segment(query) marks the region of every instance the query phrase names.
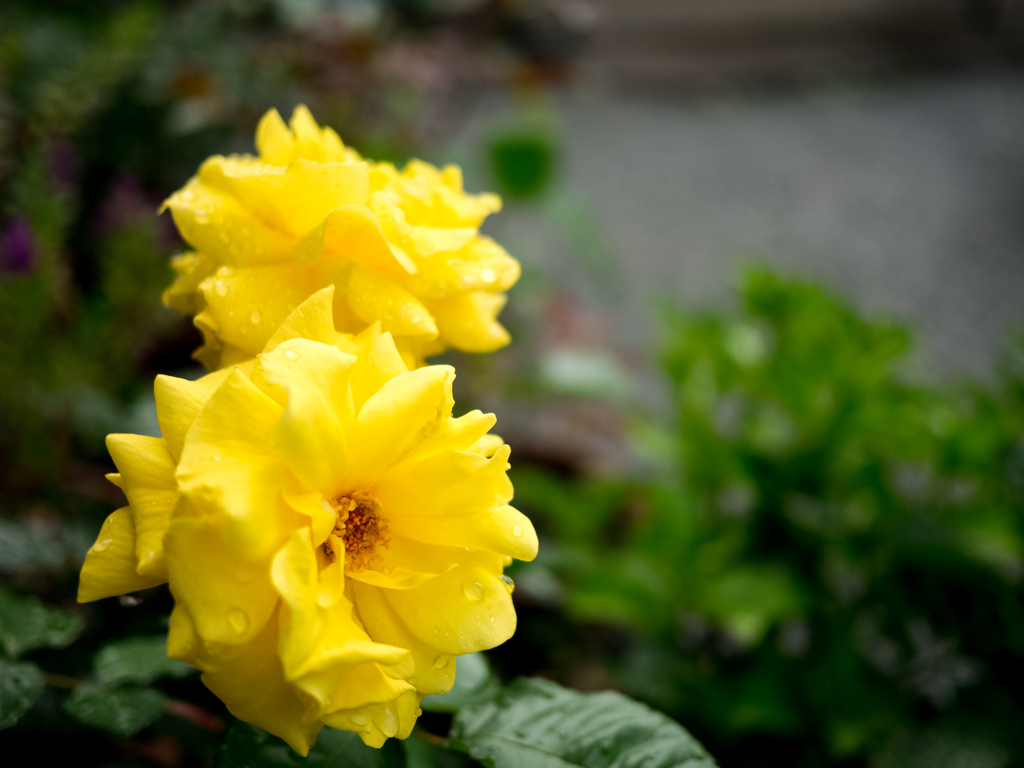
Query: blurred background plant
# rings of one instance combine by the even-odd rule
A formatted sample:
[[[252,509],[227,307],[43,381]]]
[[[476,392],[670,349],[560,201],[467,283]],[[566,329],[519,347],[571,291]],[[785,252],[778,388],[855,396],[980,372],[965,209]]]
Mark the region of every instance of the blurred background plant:
[[[282,744],[234,722],[188,668],[165,659],[162,640],[171,601],[165,589],[81,607],[74,603],[78,567],[103,518],[122,502],[103,443],[106,432],[157,433],[151,382],[157,372],[195,377],[196,330],[158,301],[181,241],[157,206],[211,153],[250,150],[253,126],[266,107],[305,103],[356,148],[379,159],[458,160],[475,189],[498,188],[508,207],[491,230],[525,265],[504,317],[516,341],[486,358],[453,354],[459,407],[493,409],[512,448],[517,501],[543,535],[540,560],[514,571],[520,630],[489,657],[500,678],[539,674],[580,690],[618,689],[677,718],[725,765],[1002,767],[1024,764],[1019,722],[1024,634],[1024,344],[1009,344],[991,372],[984,334],[1018,319],[1022,269],[985,258],[1005,247],[1019,261],[1019,225],[996,226],[1020,205],[1000,199],[975,212],[971,189],[1020,190],[1018,110],[1021,14],[1016,3],[904,3],[898,12],[862,3],[728,5],[734,14],[706,11],[700,3],[458,0],[188,0],[136,3],[8,0],[0,6],[0,649],[0,744],[45,755],[74,738],[76,760],[86,765],[300,765]],[[750,158],[771,160],[789,125],[758,101],[787,88],[814,98],[916,77],[964,77],[976,80],[913,102],[922,119],[903,134],[890,127],[903,118],[883,103],[886,133],[842,167],[849,177],[873,156],[906,158],[920,145],[938,147],[920,160],[933,176],[904,171],[914,200],[945,188],[933,170],[947,161],[967,220],[996,222],[989,229],[952,231],[941,215],[900,217],[896,231],[928,231],[991,282],[958,281],[959,271],[935,270],[946,283],[981,286],[961,304],[940,293],[942,312],[878,298],[822,254],[836,242],[865,245],[845,255],[870,269],[872,254],[905,247],[863,211],[914,211],[891,177],[868,176],[863,198],[822,198],[836,172],[766,176]],[[420,739],[370,755],[328,734],[310,761],[323,765],[457,765],[469,762]],[[694,302],[694,268],[754,248],[776,266],[744,270],[734,301]],[[614,79],[625,91],[681,89],[696,127],[631,101],[599,101]],[[799,158],[839,156],[850,138],[801,106],[791,118],[811,135]],[[803,262],[777,255],[793,242],[751,216],[762,214],[825,237]],[[922,326],[926,354],[915,352],[912,327],[863,313],[863,304],[898,310]],[[950,356],[935,355],[937,327],[962,313],[972,335],[947,333]],[[681,160],[663,154],[656,122],[695,150]],[[440,705],[422,720],[428,733],[447,734],[450,705]],[[682,225],[697,232],[692,241],[670,241],[662,273],[651,270],[659,251]],[[494,687],[476,665],[459,671],[469,690]],[[792,274],[793,269],[848,287],[855,301]],[[959,144],[939,129],[977,112]],[[784,208],[789,188],[810,190],[805,208]],[[963,361],[971,376],[949,376],[933,359]],[[915,286],[928,280],[927,263],[904,259]],[[723,145],[725,158],[712,171],[694,163]],[[871,285],[888,284],[893,273],[866,272]],[[699,229],[719,215],[724,236]],[[722,101],[735,125],[707,106]],[[624,151],[607,142],[624,131]]]

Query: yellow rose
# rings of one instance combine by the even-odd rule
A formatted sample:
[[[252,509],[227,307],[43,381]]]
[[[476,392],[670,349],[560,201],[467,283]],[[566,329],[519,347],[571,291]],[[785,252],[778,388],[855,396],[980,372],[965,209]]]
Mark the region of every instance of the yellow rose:
[[[88,601],[168,583],[175,600],[168,642],[169,654],[202,669],[204,682],[240,718],[265,728],[305,755],[322,724],[358,732],[365,742],[379,747],[388,736],[403,738],[411,731],[422,695],[446,692],[452,686],[455,656],[494,647],[510,637],[516,626],[510,582],[501,571],[514,558],[533,559],[538,545],[530,520],[509,506],[513,491],[507,477],[509,448],[489,432],[495,417],[475,411],[453,419],[452,368],[434,365],[409,371],[390,336],[376,324],[355,337],[336,332],[332,315],[333,287],[315,293],[288,318],[257,358],[194,381],[158,376],[155,389],[162,438],[112,434],[107,442],[120,474],[110,475],[130,501],[108,518],[84,563],[78,600]]]
[[[165,202],[182,236],[196,251],[176,257],[173,264],[179,278],[163,295],[167,305],[196,317],[194,323],[204,333],[205,344],[195,355],[212,370],[256,356],[293,309],[319,288],[335,285],[334,319],[338,331],[356,333],[376,323],[392,336],[408,367],[422,366],[424,358],[451,347],[470,352],[490,352],[507,344],[510,336],[495,318],[505,304],[505,291],[519,279],[520,266],[501,246],[477,231],[485,216],[500,209],[500,199],[492,194],[466,195],[458,166],[439,168],[414,159],[400,172],[392,165],[364,160],[329,128],[320,128],[306,108],[299,106],[287,126],[274,109],[264,115],[255,133],[259,156],[211,156],[189,182]]]

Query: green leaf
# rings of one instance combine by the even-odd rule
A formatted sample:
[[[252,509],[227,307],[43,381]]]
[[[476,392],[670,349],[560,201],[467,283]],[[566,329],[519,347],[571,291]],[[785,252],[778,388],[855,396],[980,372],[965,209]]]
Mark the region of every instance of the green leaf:
[[[182,678],[192,673],[196,670],[186,663],[166,657],[166,636],[139,636],[111,643],[105,646],[96,654],[93,664],[96,677],[100,683],[109,684],[128,682],[146,684],[163,677]]]
[[[481,652],[457,657],[456,662],[456,674],[452,689],[446,694],[425,696],[421,703],[421,708],[428,711],[453,712],[466,705],[492,697],[501,686],[491,671],[485,656]]]
[[[23,716],[42,693],[45,685],[42,674],[37,666],[29,662],[12,663],[0,660],[0,731],[13,725]]]
[[[86,683],[79,686],[74,690],[65,705],[66,711],[82,723],[125,737],[133,735],[153,722],[163,713],[166,699],[161,693],[152,689],[129,688],[110,690],[95,684]]]
[[[565,689],[551,682],[539,679],[524,679],[513,682],[490,701],[462,708],[455,717],[452,734],[477,760],[492,761],[495,768],[566,768],[570,766],[595,768],[714,768],[715,762],[692,736],[673,720],[616,692],[584,694]]]
[[[42,647],[60,648],[68,645],[77,638],[83,627],[83,622],[77,614],[49,609],[35,596],[21,597],[0,590],[0,645],[8,657],[16,657]]]

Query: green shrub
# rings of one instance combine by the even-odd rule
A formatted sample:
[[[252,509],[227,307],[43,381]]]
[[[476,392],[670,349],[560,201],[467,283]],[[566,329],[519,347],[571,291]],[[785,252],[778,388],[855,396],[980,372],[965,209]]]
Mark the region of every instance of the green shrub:
[[[626,636],[605,645],[601,659],[623,689],[669,712],[691,727],[725,765],[934,765],[939,752],[948,765],[1006,765],[1023,759],[1018,736],[1024,649],[1022,491],[1023,376],[1006,365],[999,386],[942,389],[911,382],[905,370],[910,335],[896,324],[867,321],[822,288],[753,270],[744,277],[738,314],[671,314],[664,363],[674,397],[675,423],[663,438],[669,459],[655,478],[619,483],[562,480],[534,471],[516,475],[517,499],[557,540],[545,564],[563,577],[571,614],[580,626],[626,626]]]

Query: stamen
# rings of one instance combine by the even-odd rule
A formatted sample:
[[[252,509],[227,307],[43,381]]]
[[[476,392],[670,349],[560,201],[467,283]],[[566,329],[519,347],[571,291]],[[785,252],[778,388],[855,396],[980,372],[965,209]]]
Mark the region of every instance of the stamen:
[[[334,529],[323,546],[324,553],[334,563],[339,545],[344,549],[346,570],[359,571],[370,567],[375,560],[383,556],[376,551],[379,545],[388,548],[392,537],[386,519],[381,514],[381,505],[375,497],[363,491],[358,491],[328,503],[338,516]]]

